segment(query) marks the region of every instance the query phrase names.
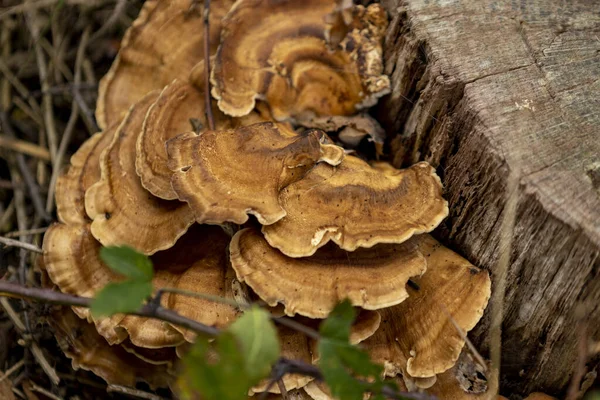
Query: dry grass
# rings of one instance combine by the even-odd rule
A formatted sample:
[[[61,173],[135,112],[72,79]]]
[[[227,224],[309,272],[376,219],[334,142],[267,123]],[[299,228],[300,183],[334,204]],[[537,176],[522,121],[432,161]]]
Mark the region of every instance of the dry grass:
[[[23,247],[0,247],[0,279],[39,285],[41,278],[31,249],[39,248],[44,230],[54,219],[54,184],[58,175],[69,161],[68,157],[97,129],[93,115],[96,99],[98,81],[108,69],[117,52],[121,37],[138,13],[142,1],[104,0],[63,0],[0,1],[0,235],[29,244]],[[40,329],[48,312],[48,307],[3,298],[0,307],[0,398],[45,399],[129,399],[147,392],[109,390],[101,379],[85,371],[74,371],[47,329]],[[168,392],[161,392],[158,398],[168,398]]]

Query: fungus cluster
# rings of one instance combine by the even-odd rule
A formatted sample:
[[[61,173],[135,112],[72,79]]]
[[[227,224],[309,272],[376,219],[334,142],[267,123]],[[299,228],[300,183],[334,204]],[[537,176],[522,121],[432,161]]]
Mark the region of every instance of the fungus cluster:
[[[346,297],[360,312],[350,339],[368,351],[374,360],[384,365],[386,377],[401,379],[408,389],[436,388],[436,381],[452,386],[452,374],[465,342],[464,333],[473,328],[482,315],[490,294],[490,276],[428,235],[449,214],[441,183],[433,167],[424,162],[399,170],[384,162],[369,162],[347,148],[371,141],[380,155],[385,133],[366,110],[391,89],[382,67],[382,42],[388,19],[380,4],[362,6],[338,0],[264,0],[212,1],[210,17],[210,37],[205,43],[201,16],[190,9],[189,0],[148,0],[123,40],[120,53],[101,84],[96,116],[103,131],[89,138],[73,156],[68,171],[59,178],[56,198],[59,221],[45,234],[43,265],[53,283],[64,293],[92,297],[108,283],[122,279],[99,260],[99,249],[108,245],[128,245],[151,257],[156,271],[152,286],[184,289],[223,297],[242,303],[254,299],[315,328]],[[194,333],[161,321],[122,315],[96,319],[86,309],[58,310],[52,322],[60,343],[75,367],[89,369],[110,383],[130,385],[142,379],[154,387],[169,385],[177,358],[195,338]],[[210,326],[226,328],[241,312],[239,307],[166,292],[161,298],[162,306]],[[279,328],[283,356],[315,363],[318,357],[314,343],[300,332]],[[298,398],[328,398],[328,388],[308,377],[290,374],[283,383]],[[211,62],[211,104],[206,104],[205,62]],[[204,109],[211,107],[216,128],[209,131]],[[252,388],[249,397],[268,389],[266,383]],[[204,60],[204,43],[210,45],[211,60]],[[279,387],[269,387],[276,400]]]

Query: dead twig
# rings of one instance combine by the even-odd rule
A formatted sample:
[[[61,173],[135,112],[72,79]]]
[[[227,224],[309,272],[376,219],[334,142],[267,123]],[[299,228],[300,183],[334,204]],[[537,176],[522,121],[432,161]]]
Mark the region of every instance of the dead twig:
[[[40,115],[42,114],[41,108],[31,95],[29,91],[25,85],[12,73],[10,69],[0,57],[0,71],[4,76],[16,90],[19,95],[24,99],[27,99],[29,105],[32,111]],[[8,106],[6,103],[4,107]]]
[[[0,244],[3,244],[4,246],[11,247],[16,247],[20,248],[37,253],[42,254],[43,254],[43,250],[40,248],[32,244],[19,241],[19,240],[12,239],[5,237],[0,236]]]
[[[4,148],[24,154],[46,161],[50,161],[50,154],[46,149],[39,146],[26,141],[21,140],[12,138],[2,134],[0,134],[0,148]]]
[[[119,20],[125,9],[126,4],[126,0],[118,0],[111,14],[104,24],[93,34],[89,40],[90,43],[92,43],[109,31]]]
[[[29,388],[33,391],[40,393],[49,398],[53,400],[64,400],[63,398],[56,395],[46,389],[43,388],[38,385],[32,381],[30,381],[31,387]]]
[[[488,368],[487,364],[484,359],[475,347],[468,337],[465,331],[460,327],[456,321],[452,316],[444,304],[440,304],[441,308],[453,325],[457,332],[465,342],[471,353],[475,359],[481,366],[484,372],[487,372]]]
[[[60,379],[56,373],[55,369],[50,364],[44,355],[43,351],[35,341],[31,341],[30,346],[31,352],[38,363],[50,379],[54,385],[60,384]],[[19,316],[14,310],[7,299],[3,297],[0,297],[0,304],[4,309],[11,320],[17,329],[22,334],[28,332],[27,328]],[[5,282],[0,280],[0,286]],[[0,292],[2,292],[1,288]]]
[[[292,319],[285,317],[272,317],[273,321],[279,324],[287,327],[302,333],[314,340],[319,340],[321,337],[317,331],[298,322]]]
[[[2,230],[13,217],[15,212],[15,202],[14,198],[13,198],[0,217],[0,230]],[[14,182],[12,185],[12,189],[15,190],[21,190],[23,189],[19,187],[15,187]]]
[[[278,387],[280,391],[281,396],[283,400],[289,400],[289,396],[287,390],[283,381],[283,379],[278,379],[277,382]]]
[[[203,15],[204,31],[204,67],[205,101],[205,112],[210,130],[214,130],[215,128],[214,118],[212,110],[210,80],[210,28],[209,24],[210,8],[210,0],[204,0],[204,11]]]
[[[2,382],[15,372],[21,368],[24,364],[25,363],[24,359],[21,359],[21,360],[14,364],[14,365],[4,372],[4,375],[0,376],[0,383]]]
[[[119,385],[109,384],[107,388],[107,392],[111,393],[112,392],[121,393],[133,397],[150,400],[162,400],[163,397],[150,393],[140,390],[129,387]]]
[[[4,237],[8,238],[17,237],[25,235],[30,235],[43,233],[50,227],[43,227],[41,228],[31,229],[23,231],[19,231],[9,232],[4,235]]]

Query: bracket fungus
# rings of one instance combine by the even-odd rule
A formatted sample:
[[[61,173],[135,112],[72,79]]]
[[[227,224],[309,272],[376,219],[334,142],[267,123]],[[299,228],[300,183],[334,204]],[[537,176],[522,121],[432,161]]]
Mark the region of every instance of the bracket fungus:
[[[109,71],[100,82],[96,113],[97,122],[102,129],[122,120],[131,105],[142,99],[150,91],[161,89],[176,78],[187,80],[190,72],[195,65],[204,59],[204,28],[200,12],[191,12],[189,0],[149,0],[144,3],[139,16],[125,34],[119,53]],[[210,54],[214,53],[218,45],[218,40],[221,27],[221,19],[233,4],[233,0],[218,0],[211,5],[210,20]]]
[[[279,203],[279,191],[289,184],[302,178],[308,169],[321,160],[334,164],[340,162],[344,155],[343,150],[337,146],[323,143],[321,132],[308,131],[298,134],[281,124],[265,122],[230,130],[218,131],[207,131],[198,136],[192,132],[181,135],[167,142],[167,150],[169,157],[169,166],[173,172],[172,185],[180,200],[188,202],[198,223],[222,223],[227,221],[242,224],[248,220],[248,214],[254,214],[261,224],[272,224],[286,215]]]
[[[375,104],[377,98],[389,92],[389,78],[383,74],[381,43],[387,22],[384,9],[379,4],[369,5],[370,13],[379,15],[377,22],[384,25],[375,30],[364,29],[348,40],[344,47],[343,41],[331,52],[324,38],[326,25],[325,17],[334,10],[335,0],[315,0],[301,1],[287,0],[275,2],[266,0],[239,0],[223,20],[223,29],[211,79],[214,86],[212,93],[218,101],[219,108],[228,115],[239,116],[247,114],[254,108],[256,99],[266,99],[276,120],[285,120],[309,111],[318,115],[352,115],[357,109]],[[378,65],[370,59],[379,59]]]
[[[150,194],[141,184],[135,168],[137,138],[141,131],[144,118],[148,109],[158,96],[158,92],[152,92],[134,105],[118,128],[112,141],[100,161],[101,179],[87,190],[85,197],[85,205],[87,213],[92,220],[91,229],[94,236],[104,245],[128,245],[146,254],[152,254],[157,251],[170,248],[194,221],[193,214],[187,205],[179,202],[162,200]]]
[[[399,305],[381,310],[382,320],[380,328],[373,337],[364,342],[365,348],[369,349],[373,358],[386,366],[386,375],[392,376],[398,373],[415,378],[430,378],[451,368],[457,360],[465,343],[464,332],[470,331],[481,318],[491,293],[491,282],[488,274],[474,266],[461,256],[444,247],[429,235],[418,236],[420,250],[427,260],[427,272],[414,280],[420,290],[411,290],[409,298]]]
[[[57,179],[56,188],[56,195],[57,213],[59,221],[68,224],[85,224],[91,221],[86,213],[84,201],[86,190],[100,179],[100,171],[99,162],[101,154],[112,141],[117,125],[114,125],[105,131],[97,133],[89,138],[77,151],[71,158],[69,170]]]
[[[146,382],[151,388],[166,387],[173,378],[166,364],[160,365],[154,365],[147,363],[121,346],[110,346],[96,331],[93,325],[79,318],[67,308],[61,307],[52,312],[48,321],[53,330],[58,343],[62,350],[72,361],[72,366],[74,370],[82,369],[91,371],[110,384],[129,386],[135,387],[138,382]]]
[[[231,262],[239,280],[246,282],[270,307],[282,302],[288,315],[298,314],[313,318],[325,318],[337,303],[347,298],[356,306],[372,310],[391,306],[402,302],[408,295],[405,286],[410,277],[419,276],[425,272],[426,264],[415,243],[410,242],[398,245],[387,245],[350,252],[343,251],[333,244],[323,248],[313,256],[304,258],[290,258],[270,246],[257,230],[245,229],[236,233],[230,244]]]
[[[156,271],[153,283],[155,289],[166,287],[198,291],[227,298],[233,298],[227,283],[229,276],[225,250],[230,239],[220,228],[216,227],[195,225],[170,249],[155,254],[152,258]],[[47,233],[44,242],[44,266],[51,279],[63,292],[86,297],[92,297],[108,283],[124,279],[111,270],[100,260],[99,253],[101,246],[90,233],[89,225],[70,226],[62,224],[54,224]],[[95,320],[98,332],[111,344],[118,344],[128,338],[136,347],[157,348],[177,346],[185,340],[192,341],[194,337],[191,333],[178,327],[166,325],[160,321],[134,316],[117,315],[111,317]],[[234,320],[238,311],[230,305],[167,293],[162,296],[161,304],[176,311],[182,315],[212,326],[223,327]],[[74,308],[79,317],[93,321],[88,309]]]
[[[167,166],[168,158],[165,143],[169,140],[184,132],[190,131],[192,127],[191,120],[195,122],[198,134],[206,130],[208,125],[204,111],[206,106],[202,79],[203,75],[204,62],[200,61],[192,71],[189,83],[179,80],[175,80],[164,88],[156,100],[149,109],[145,117],[142,130],[138,137],[136,147],[136,171],[140,178],[143,187],[157,197],[168,200],[177,199],[177,195],[171,186],[172,171]],[[266,117],[254,111],[243,118],[234,118],[224,115],[218,108],[215,101],[212,106],[216,129],[220,130],[233,128],[263,121]]]
[[[64,293],[93,298],[105,285],[125,279],[102,263],[99,254],[102,245],[128,245],[149,256],[154,266],[153,290],[161,290],[160,305],[184,317],[215,328],[227,328],[250,302],[267,304],[273,319],[285,314],[309,328],[317,329],[339,301],[348,298],[359,314],[349,336],[385,366],[385,373],[416,390],[444,385],[465,344],[465,335],[480,319],[489,297],[490,276],[427,235],[448,215],[448,206],[442,195],[442,184],[432,165],[422,162],[400,171],[385,162],[363,162],[360,143],[367,135],[375,144],[378,158],[384,159],[385,131],[366,109],[391,90],[389,78],[383,74],[382,43],[388,20],[381,4],[362,6],[346,0],[213,0],[210,11],[210,37],[204,38],[204,26],[185,0],[148,0],[124,39],[118,57],[100,85],[96,114],[103,131],[89,138],[73,156],[68,172],[58,179],[56,199],[59,221],[45,233],[43,263],[51,282]],[[134,386],[138,377],[154,387],[170,385],[175,361],[197,338],[195,332],[154,319],[120,314],[97,319],[86,309],[76,307],[56,313],[52,324],[62,346],[76,367],[90,369],[110,383]],[[279,326],[278,332],[283,356],[311,363],[318,361],[317,342],[300,332]],[[306,376],[289,374],[282,377],[291,399],[329,399],[328,388]],[[279,388],[264,381],[249,390],[251,400],[268,389],[267,399],[281,399]],[[212,91],[205,87],[205,62],[212,64]],[[186,294],[193,291],[228,300],[216,302]],[[215,126],[209,130],[204,112],[213,111]],[[337,133],[332,138],[355,150],[340,148],[324,131]],[[206,60],[203,40],[207,39],[213,56]],[[129,366],[123,374],[114,374],[120,362]],[[80,328],[83,336],[77,338],[71,330]]]
[[[268,243],[290,257],[305,257],[313,254],[331,240],[345,250],[353,251],[360,247],[370,247],[379,243],[402,243],[414,235],[433,230],[448,214],[447,202],[442,198],[442,184],[434,169],[427,163],[418,163],[407,169],[397,170],[390,168],[385,170],[373,168],[357,157],[347,156],[340,165],[334,167],[324,164],[319,164],[309,171],[303,179],[289,185],[280,192],[279,201],[286,216],[272,225],[263,226],[262,230]]]

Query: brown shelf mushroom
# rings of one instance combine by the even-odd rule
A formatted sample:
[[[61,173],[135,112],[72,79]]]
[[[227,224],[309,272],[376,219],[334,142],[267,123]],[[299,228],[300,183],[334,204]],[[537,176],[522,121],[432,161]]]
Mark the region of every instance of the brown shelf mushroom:
[[[118,125],[113,125],[105,131],[97,133],[88,139],[77,151],[71,158],[68,171],[57,179],[56,186],[56,199],[57,213],[59,221],[68,224],[85,224],[91,222],[85,211],[84,199],[86,190],[100,179],[100,168],[99,163],[100,157],[105,148],[109,145],[113,138]]]
[[[151,91],[161,89],[176,78],[187,80],[190,72],[197,63],[204,59],[204,28],[200,11],[190,10],[190,0],[148,0],[144,4],[139,16],[133,23],[124,36],[119,53],[105,77],[100,81],[96,113],[98,124],[103,129],[122,120],[130,106],[138,101]],[[221,0],[212,2],[210,12],[210,54],[214,53],[218,45],[221,27],[221,20],[233,4],[233,0]]]
[[[401,243],[416,234],[432,231],[448,214],[447,202],[442,198],[442,184],[433,167],[423,162],[403,170],[374,168],[356,157],[347,156],[341,164],[335,167],[324,164],[317,165],[300,180],[281,190],[279,201],[286,214],[279,222],[261,228],[269,244],[291,257],[303,257],[312,255],[319,248],[331,240],[345,250],[353,251],[360,247],[370,247],[378,243]]]
[[[173,171],[172,186],[180,200],[188,202],[194,212],[197,223],[219,224],[227,221],[242,224],[248,220],[248,214],[255,215],[261,224],[272,224],[286,215],[279,203],[278,194],[282,188],[299,179],[316,163],[322,160],[331,163],[339,163],[344,156],[342,148],[324,143],[322,133],[314,130],[298,134],[281,124],[266,121],[233,130],[217,131],[207,131],[198,136],[191,132],[167,141],[167,150],[169,158],[169,168]]]
[[[299,314],[312,318],[325,318],[338,302],[347,298],[356,306],[373,310],[398,304],[409,296],[404,286],[410,278],[421,275],[426,269],[425,261],[414,242],[408,242],[398,245],[384,245],[349,253],[332,244],[322,249],[313,256],[305,258],[290,258],[270,246],[258,231],[250,229],[244,229],[235,234],[230,245],[230,260],[239,280],[246,282],[268,305],[275,306],[278,302],[284,305],[286,314],[291,315]]]
[[[190,131],[192,127],[190,120],[194,119],[202,128],[195,133],[199,134],[208,128],[205,116],[205,103],[203,85],[203,73],[197,72],[203,70],[205,62],[201,61],[190,74],[195,77],[192,83],[176,80],[164,88],[157,100],[149,109],[143,124],[143,129],[137,140],[136,153],[136,170],[144,187],[154,195],[162,199],[171,200],[177,199],[177,195],[171,186],[172,171],[167,166],[166,142],[180,134]],[[241,119],[235,119],[224,115],[216,106],[216,101],[212,107],[217,130],[228,129],[263,121],[263,117],[254,112]]]
[[[429,378],[448,370],[455,364],[465,343],[463,335],[459,333],[454,323],[464,332],[471,330],[482,316],[491,292],[491,285],[488,273],[477,268],[459,255],[441,245],[429,235],[421,235],[415,238],[419,243],[419,247],[427,261],[427,272],[414,280],[419,289],[411,289],[407,300],[396,306],[380,310],[382,322],[379,330],[362,344],[370,351],[373,360],[386,366],[386,375],[391,376],[401,373],[416,378]]]
[[[72,366],[74,370],[82,369],[91,371],[103,379],[108,383],[135,387],[137,381],[143,381],[149,384],[151,388],[166,387],[175,378],[171,375],[167,365],[154,365],[147,363],[119,346],[110,346],[96,331],[93,325],[77,317],[72,311],[65,307],[60,307],[52,312],[48,321],[53,330],[59,345],[63,351],[72,361]]]
[[[334,10],[335,0],[313,0],[301,1],[287,0],[275,2],[264,0],[239,0],[223,20],[223,29],[211,79],[214,86],[211,94],[218,100],[219,108],[228,115],[241,116],[251,112],[257,98],[266,99],[276,120],[283,120],[308,112],[318,115],[352,115],[358,108],[373,105],[377,98],[389,92],[389,79],[382,74],[381,53],[381,43],[387,20],[382,7],[378,5],[369,6],[370,12],[381,15],[377,21],[385,26],[378,30],[363,29],[364,38],[360,36],[350,38],[346,46],[339,45],[331,52],[324,39],[326,25],[324,18]],[[379,58],[379,66],[370,60],[374,57]]]
[[[92,234],[104,245],[128,245],[146,254],[152,254],[157,251],[170,248],[194,221],[192,210],[184,203],[159,199],[150,194],[141,184],[135,168],[137,138],[141,131],[144,118],[148,109],[158,96],[158,92],[152,92],[134,105],[115,133],[114,139],[103,155],[100,162],[101,172],[101,179],[87,190],[85,197],[86,212],[93,221],[91,225]]]
[[[190,290],[231,298],[227,277],[226,248],[230,238],[218,227],[194,225],[171,249],[155,254],[152,258],[155,270],[153,285],[155,289],[166,287]],[[89,226],[83,225],[71,226],[56,223],[47,231],[43,246],[45,268],[52,281],[65,293],[87,297],[92,297],[108,283],[121,281],[123,278],[108,268],[99,258],[100,244],[91,234]],[[189,341],[193,340],[192,334],[176,326],[171,327],[158,320],[118,314],[112,317],[95,320],[97,331],[111,344],[121,343],[127,338],[136,346],[148,348],[157,348],[177,346],[185,339]],[[163,306],[174,310],[183,315],[208,325],[222,327],[234,320],[238,310],[229,305],[191,297],[183,297],[166,293],[160,302]],[[92,319],[88,309],[74,309],[81,318]]]
[[[101,288],[110,283],[119,281],[123,278],[105,266],[98,257],[101,246],[92,235],[88,225],[75,225],[53,224],[45,234],[43,245],[43,264],[51,280],[64,293],[86,297],[93,297]],[[98,332],[111,344],[122,342],[126,337],[115,332],[114,328],[124,316],[117,315],[112,317],[95,321]],[[92,321],[89,309],[85,308],[74,307],[73,311],[80,317]]]

